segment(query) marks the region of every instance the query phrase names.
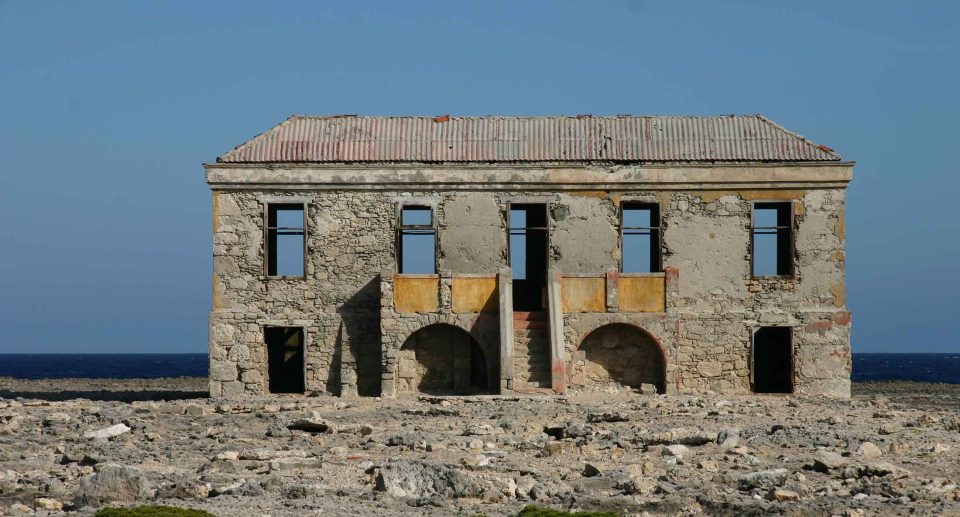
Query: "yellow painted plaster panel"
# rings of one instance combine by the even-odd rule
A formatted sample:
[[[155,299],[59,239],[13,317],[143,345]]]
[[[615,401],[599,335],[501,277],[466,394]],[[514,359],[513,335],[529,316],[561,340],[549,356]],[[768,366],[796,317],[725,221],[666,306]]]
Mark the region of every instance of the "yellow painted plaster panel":
[[[845,298],[846,294],[845,289],[845,283],[839,283],[831,287],[830,291],[834,296],[834,305],[841,308],[845,306]]]
[[[452,309],[454,313],[464,313],[493,312],[497,311],[498,306],[497,281],[496,277],[453,277],[452,282]]]
[[[418,277],[394,275],[394,302],[395,310],[399,313],[426,313],[437,312],[439,308],[439,276],[418,276]]]
[[[838,214],[837,219],[835,225],[835,233],[839,240],[843,242],[845,238],[845,212],[842,208]]]
[[[572,196],[583,197],[591,197],[595,198],[604,199],[608,198],[609,194],[607,191],[571,191],[567,193]]]
[[[665,312],[665,278],[658,276],[652,277],[620,277],[618,293],[619,311],[624,312]]]
[[[606,312],[606,286],[604,277],[570,277],[561,279],[561,285],[562,305],[564,313],[601,312]]]

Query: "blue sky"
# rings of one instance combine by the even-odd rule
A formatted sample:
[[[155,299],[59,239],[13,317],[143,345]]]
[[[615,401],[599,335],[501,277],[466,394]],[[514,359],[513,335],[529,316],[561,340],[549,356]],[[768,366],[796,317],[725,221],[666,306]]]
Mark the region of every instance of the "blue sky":
[[[206,348],[206,324],[210,301],[210,197],[200,165],[292,114],[697,114],[762,113],[857,162],[848,208],[848,304],[854,312],[854,351],[957,352],[960,344],[956,321],[960,304],[960,236],[956,206],[960,191],[957,144],[960,110],[960,2],[360,2],[356,3],[284,2],[0,2],[0,271],[0,352],[203,352]]]

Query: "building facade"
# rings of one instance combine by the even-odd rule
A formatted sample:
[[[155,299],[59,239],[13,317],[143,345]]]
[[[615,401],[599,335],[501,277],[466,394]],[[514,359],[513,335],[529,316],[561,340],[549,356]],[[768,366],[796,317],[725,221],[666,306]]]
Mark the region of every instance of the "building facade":
[[[209,334],[210,396],[236,398],[282,393],[388,396],[410,392],[459,394],[563,391],[625,387],[664,393],[786,393],[850,397],[850,317],[845,298],[845,192],[854,164],[759,115],[706,117],[318,117],[294,116],[205,166],[213,204],[213,299]]]

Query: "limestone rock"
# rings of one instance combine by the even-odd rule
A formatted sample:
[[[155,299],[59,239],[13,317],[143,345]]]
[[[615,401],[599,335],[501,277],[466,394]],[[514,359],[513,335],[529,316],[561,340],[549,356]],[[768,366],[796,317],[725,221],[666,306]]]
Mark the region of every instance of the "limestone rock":
[[[745,474],[739,478],[739,485],[742,490],[751,490],[756,488],[765,489],[771,489],[781,486],[785,483],[789,473],[785,468],[754,472]]]
[[[673,457],[682,458],[690,453],[690,449],[683,445],[677,444],[675,445],[669,445],[664,447],[662,451],[662,456],[671,456]]]
[[[293,420],[286,425],[287,429],[304,431],[312,433],[333,433],[337,432],[337,426],[334,424],[325,420],[317,412],[311,412],[310,416]]]
[[[767,499],[772,501],[779,502],[792,501],[797,500],[801,497],[797,492],[781,488],[775,488],[767,494]]]
[[[837,453],[822,449],[816,452],[814,456],[813,469],[822,472],[828,472],[832,470],[842,469],[850,464],[849,460]]]
[[[84,434],[84,438],[95,439],[107,439],[121,435],[131,431],[131,428],[121,422],[112,426],[94,431],[91,431]]]
[[[96,473],[85,477],[80,480],[80,487],[75,498],[76,506],[97,506],[105,503],[114,502],[128,503],[151,497],[151,488],[139,469],[132,467],[110,464],[98,466]]]
[[[419,461],[397,460],[389,463],[381,468],[376,480],[375,489],[400,498],[428,498],[433,497],[452,498],[475,497],[480,496],[481,488],[472,478],[461,472],[445,465]]]
[[[858,448],[856,452],[857,455],[870,459],[874,459],[878,458],[882,456],[882,452],[880,448],[874,444],[870,442],[863,442]]]

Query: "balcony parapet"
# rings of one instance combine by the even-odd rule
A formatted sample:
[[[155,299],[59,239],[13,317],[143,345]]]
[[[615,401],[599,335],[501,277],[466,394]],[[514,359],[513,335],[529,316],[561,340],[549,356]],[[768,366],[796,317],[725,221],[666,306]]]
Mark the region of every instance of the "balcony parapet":
[[[679,274],[678,269],[670,267],[665,272],[651,273],[621,273],[612,267],[604,273],[563,273],[560,280],[562,307],[563,313],[666,313],[670,293],[676,291]]]
[[[440,274],[409,274],[389,273],[381,276],[381,282],[390,286],[382,286],[381,292],[391,294],[382,300],[398,314],[429,313],[446,313],[461,314],[494,313],[498,311],[498,297],[499,293],[496,273],[484,274],[456,274],[443,270]]]

